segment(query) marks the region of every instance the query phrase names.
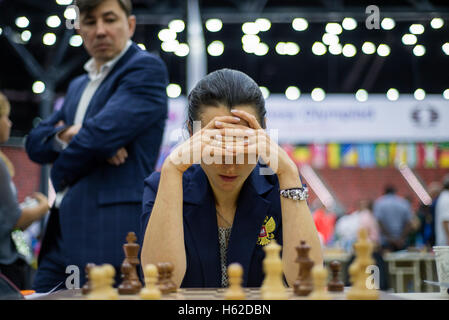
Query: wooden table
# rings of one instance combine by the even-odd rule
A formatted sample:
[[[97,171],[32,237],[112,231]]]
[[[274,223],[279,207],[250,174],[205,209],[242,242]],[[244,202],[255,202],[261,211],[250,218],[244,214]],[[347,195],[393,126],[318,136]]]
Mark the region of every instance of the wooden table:
[[[383,258],[388,264],[388,273],[394,278],[393,287],[397,293],[405,292],[404,280],[407,275],[411,276],[413,280],[413,288],[414,292],[418,293],[423,291],[430,292],[436,291],[435,287],[424,283],[423,280],[437,281],[435,258],[433,253],[423,252],[415,252],[399,251],[385,254]],[[424,280],[422,276],[422,275],[424,275]]]

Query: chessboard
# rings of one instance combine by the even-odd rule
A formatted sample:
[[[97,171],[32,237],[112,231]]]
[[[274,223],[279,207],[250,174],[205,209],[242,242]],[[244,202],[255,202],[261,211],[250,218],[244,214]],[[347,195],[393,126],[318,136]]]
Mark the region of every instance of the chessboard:
[[[180,288],[175,292],[162,295],[160,300],[225,300],[224,293],[225,295],[226,288]],[[72,289],[70,290],[63,290],[44,296],[37,298],[39,300],[88,300],[88,295],[83,295],[81,289]],[[245,295],[244,300],[262,300],[260,288],[243,288]],[[379,291],[379,300],[403,300],[405,299],[389,292]],[[310,297],[299,296],[295,295],[292,288],[286,288],[287,298],[286,300],[310,300]],[[346,293],[350,288],[349,287],[345,287],[343,292],[334,293],[330,293],[332,300],[347,300]],[[124,295],[118,294],[118,300],[142,300],[139,294]]]
[[[309,255],[310,246],[303,240],[296,248],[298,255],[296,262],[300,265],[298,277],[291,287],[287,287],[283,281],[282,262],[280,256],[281,246],[273,240],[264,247],[265,255],[263,265],[265,276],[261,288],[247,288],[242,286],[243,267],[238,263],[233,263],[228,266],[228,272],[229,284],[227,288],[177,288],[172,279],[172,273],[175,267],[169,262],[160,262],[155,265],[149,264],[143,267],[144,279],[144,285],[140,282],[137,272],[139,246],[136,242],[136,237],[134,233],[130,232],[123,247],[125,252],[125,258],[121,267],[121,283],[114,283],[115,268],[111,265],[105,264],[98,266],[91,264],[86,265],[86,282],[81,289],[63,290],[46,295],[38,295],[37,298],[48,300],[201,300],[373,300],[403,300],[403,297],[378,290],[374,287],[368,286],[368,277],[367,268],[374,262],[371,256],[372,248],[366,229],[362,229],[359,233],[359,239],[355,244],[356,258],[349,268],[351,276],[351,286],[345,287],[340,278],[341,266],[336,260],[329,265],[330,274],[325,266],[319,265],[315,266]]]

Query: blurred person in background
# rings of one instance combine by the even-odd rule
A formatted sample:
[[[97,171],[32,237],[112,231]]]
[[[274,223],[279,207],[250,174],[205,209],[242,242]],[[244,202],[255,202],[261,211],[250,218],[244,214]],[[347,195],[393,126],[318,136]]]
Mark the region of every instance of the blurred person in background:
[[[36,205],[27,207],[22,210],[18,202],[16,189],[12,179],[14,175],[14,167],[11,161],[0,150],[0,272],[4,275],[18,288],[22,290],[31,288],[31,268],[29,265],[31,252],[24,239],[22,231],[29,227],[34,221],[37,221],[44,217],[49,208],[47,199],[43,194],[36,192],[31,196],[37,201]],[[10,110],[10,104],[6,97],[0,93],[0,144],[4,143],[9,139],[12,123],[9,118]]]
[[[375,216],[379,224],[380,230],[380,243],[383,251],[388,252],[402,250],[407,247],[407,238],[409,234],[413,229],[413,216],[410,203],[405,199],[396,194],[396,188],[391,185],[387,185],[383,196],[379,197],[374,203],[373,210]]]
[[[319,234],[319,236],[323,246],[329,245],[334,235],[334,231],[335,225],[337,218],[336,214],[326,207],[320,203],[317,209],[312,214],[315,225]]]
[[[435,246],[449,246],[449,174],[443,178],[443,189],[438,197],[435,209],[435,231],[436,239]]]

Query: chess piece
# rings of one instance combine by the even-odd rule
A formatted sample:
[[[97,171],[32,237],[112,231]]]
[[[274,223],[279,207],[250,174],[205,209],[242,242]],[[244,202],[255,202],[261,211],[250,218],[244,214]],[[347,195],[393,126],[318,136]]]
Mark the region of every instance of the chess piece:
[[[86,281],[82,288],[82,294],[85,295],[89,294],[91,290],[91,284],[89,278],[89,273],[92,268],[96,266],[94,263],[88,263],[85,268],[85,273]]]
[[[124,269],[130,272],[123,277],[125,282],[126,279],[126,284],[122,286],[121,284],[119,287],[119,294],[137,294],[142,287],[142,285],[137,274],[137,267],[140,263],[138,258],[138,254],[140,246],[136,242],[137,238],[134,232],[129,232],[126,238],[127,242],[123,246],[125,258],[122,264],[122,269],[124,264],[129,264],[131,265],[131,269],[126,265]],[[131,288],[132,289],[128,288],[130,283]]]
[[[166,263],[164,262],[160,262],[156,265],[159,273],[158,282],[157,284],[160,290],[164,295],[170,293],[170,286],[166,284],[168,283],[167,279],[168,267]]]
[[[90,269],[89,274],[89,278],[91,282],[91,290],[88,295],[88,299],[95,300],[113,300],[118,299],[118,295],[112,286],[114,281],[115,269],[110,265],[103,265],[101,266],[95,266]]]
[[[229,286],[226,291],[224,296],[226,300],[245,300],[245,294],[241,286],[242,280],[243,270],[242,266],[238,263],[233,263],[228,266],[227,270],[229,281]]]
[[[123,295],[133,294],[137,293],[131,281],[130,277],[133,266],[131,265],[127,259],[125,259],[121,266],[121,276],[123,280],[122,281],[118,288],[118,292]]]
[[[357,241],[354,245],[355,254],[355,258],[353,262],[349,267],[350,281],[352,285],[346,296],[348,300],[375,300],[379,298],[379,291],[375,288],[367,288],[367,278],[370,274],[366,272],[368,266],[373,265],[374,261],[372,257],[373,244],[368,238],[367,229],[363,228],[359,230],[359,236]]]
[[[326,289],[326,284],[328,276],[328,272],[326,268],[325,268],[321,265],[317,265],[312,268],[312,269],[311,273],[313,281],[313,290],[311,294],[309,295],[309,299],[314,300],[330,300],[331,298]]]
[[[265,273],[265,277],[261,289],[261,295],[262,299],[267,300],[278,300],[287,299],[287,295],[286,290],[283,283],[283,270],[282,261],[279,255],[281,248],[281,246],[277,244],[273,238],[270,243],[264,246],[265,256],[263,263],[263,268]]]
[[[106,264],[102,266],[104,274],[104,284],[105,296],[106,296],[108,300],[114,300],[118,299],[118,295],[117,291],[113,288],[115,273],[115,269],[112,265],[108,264]]]
[[[308,296],[312,292],[313,288],[313,284],[311,274],[311,270],[313,267],[314,263],[309,257],[310,246],[306,244],[306,243],[303,239],[296,248],[297,252],[297,257],[296,261],[299,265],[299,273],[297,278],[293,286],[295,295],[302,296]]]
[[[331,292],[342,292],[344,289],[344,283],[340,280],[340,276],[341,264],[339,261],[332,261],[329,265],[329,266],[331,270],[331,279],[328,284],[328,291]]]
[[[158,287],[157,285],[158,277],[158,272],[157,268],[154,264],[150,264],[145,266],[144,271],[145,282],[145,286],[140,292],[140,296],[142,299],[149,300],[156,300],[161,298],[161,292]]]
[[[173,282],[172,277],[174,269],[174,265],[170,262],[166,262],[166,283],[167,291],[171,293],[175,293],[177,291],[177,287],[175,283]]]

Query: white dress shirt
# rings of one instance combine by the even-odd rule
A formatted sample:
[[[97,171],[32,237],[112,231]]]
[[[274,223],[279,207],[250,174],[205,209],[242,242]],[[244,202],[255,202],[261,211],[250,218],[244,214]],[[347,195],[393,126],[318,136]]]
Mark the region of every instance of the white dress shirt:
[[[77,107],[74,120],[74,125],[78,124],[82,125],[88,107],[92,98],[102,82],[118,61],[126,52],[132,44],[132,40],[128,40],[123,50],[114,58],[101,66],[99,71],[97,70],[94,58],[88,59],[90,60],[85,63],[84,68],[87,72],[90,80],[83,92]],[[60,151],[64,150],[69,144],[63,141],[58,137],[59,131],[55,136],[55,146]],[[64,196],[68,190],[68,188],[56,193],[55,206],[58,208]]]

